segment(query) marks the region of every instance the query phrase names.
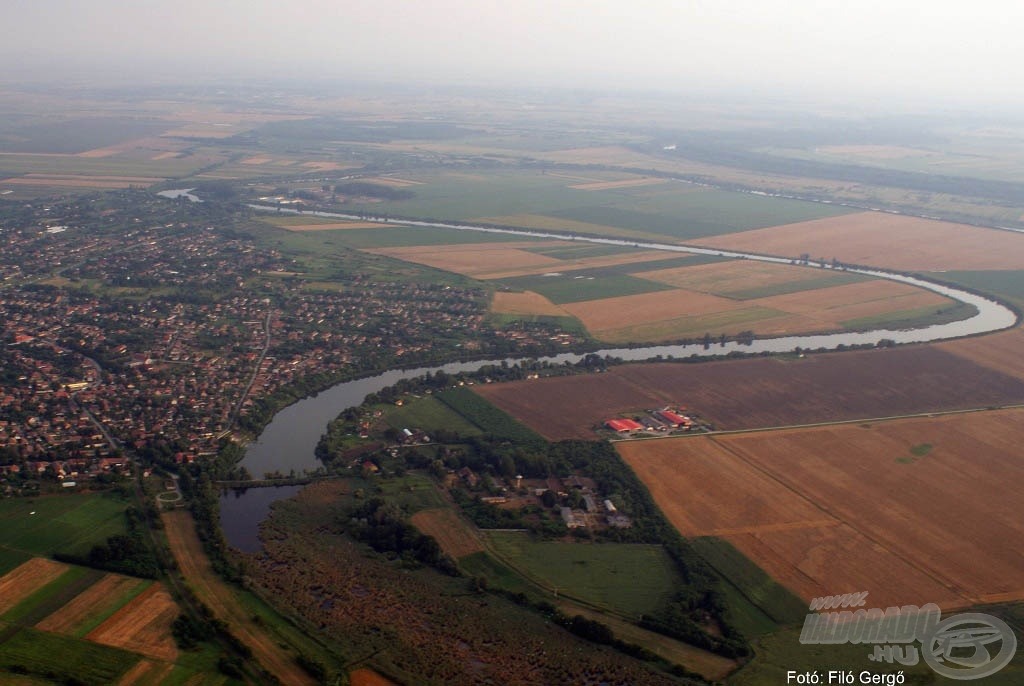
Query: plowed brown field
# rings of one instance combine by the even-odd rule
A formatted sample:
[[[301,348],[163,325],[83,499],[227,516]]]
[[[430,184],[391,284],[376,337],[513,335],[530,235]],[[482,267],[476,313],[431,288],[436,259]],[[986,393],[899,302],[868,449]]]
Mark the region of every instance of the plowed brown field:
[[[32,558],[0,578],[0,615],[16,606],[19,602],[34,592],[57,578],[70,568],[66,565],[43,558]]]
[[[86,636],[87,640],[132,651],[151,657],[171,662],[177,659],[178,650],[171,632],[172,625],[180,613],[179,608],[162,584],[154,583]]]
[[[683,405],[720,429],[746,429],[816,423],[1024,403],[1024,381],[974,363],[933,346],[911,347],[810,355],[803,359],[758,358],[693,364],[677,363],[636,364],[613,367],[606,374],[564,377],[477,386],[473,390],[549,439],[593,438],[593,427],[611,416],[673,404]]]
[[[834,257],[843,262],[906,270],[951,270],[1018,269],[1024,262],[1024,234],[878,212],[864,212],[706,238],[693,242],[698,245],[793,257],[808,253],[814,258],[823,257],[828,261]]]
[[[776,431],[618,443],[616,448],[639,475],[670,520],[686,535],[720,535],[802,598],[867,590],[871,607],[934,601],[947,608],[1024,598],[1024,523],[1019,516],[1024,500],[1019,484],[1024,482],[1024,468],[1018,449],[1024,438],[1024,410],[1015,409],[882,422],[871,425],[850,424]]]
[[[1024,327],[1018,327],[1005,332],[941,343],[938,347],[957,356],[971,361],[984,367],[1006,373],[1020,379],[1024,378]]]

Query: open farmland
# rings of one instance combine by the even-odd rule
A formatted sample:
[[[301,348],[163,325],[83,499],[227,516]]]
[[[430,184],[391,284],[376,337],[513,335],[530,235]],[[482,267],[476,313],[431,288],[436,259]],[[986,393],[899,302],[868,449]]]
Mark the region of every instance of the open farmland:
[[[877,212],[865,212],[719,236],[693,241],[697,245],[792,257],[805,253],[830,260],[834,257],[843,262],[912,271],[979,270],[1018,269],[1024,262],[1024,234]]]
[[[490,310],[497,314],[567,316],[566,311],[539,294],[530,291],[518,293],[510,292],[496,292],[493,297]]]
[[[929,346],[809,355],[802,359],[760,358],[691,364],[679,363],[636,364],[613,367],[606,374],[560,377],[473,387],[476,392],[550,440],[594,437],[593,428],[607,417],[672,404],[684,406],[721,429],[745,429],[848,420],[1024,403],[1024,381]]]
[[[652,280],[662,282],[677,288],[693,290],[740,300],[764,297],[845,284],[863,280],[867,278],[856,274],[821,269],[816,267],[788,265],[747,260],[731,260],[691,266],[683,266],[644,272],[643,277]]]
[[[476,530],[461,519],[458,513],[453,509],[446,507],[419,511],[411,517],[410,522],[422,533],[432,537],[437,541],[444,553],[457,560],[462,557],[483,551],[484,547],[478,539],[478,534]]]
[[[1024,379],[1024,357],[1021,353],[1024,348],[1024,327],[1019,326],[1010,330],[989,335],[939,343],[938,348],[992,370],[1011,375],[1019,379]]]
[[[1005,543],[1024,537],[1024,527],[1018,515],[1022,500],[1017,486],[1024,475],[1018,456],[1024,411],[1016,409],[957,415],[764,432],[619,443],[616,447],[645,483],[664,512],[685,535],[721,535],[802,599],[860,589],[870,591],[870,606],[936,602],[948,609],[1024,598],[1024,551]],[[764,488],[750,488],[744,476],[754,474]],[[950,506],[965,502],[972,505],[950,517]],[[742,508],[737,508],[736,488],[746,488]]]
[[[151,657],[173,662],[178,656],[178,650],[171,633],[171,626],[180,613],[179,608],[162,584],[154,583],[86,636],[91,641],[132,651]]]
[[[0,551],[9,550],[36,555],[49,555],[57,551],[73,554],[86,554],[95,545],[103,542],[110,536],[125,533],[125,517],[126,501],[111,494],[97,494],[79,493],[45,496],[29,499],[20,498],[0,500]]]
[[[66,565],[43,558],[32,558],[0,578],[0,614],[6,613],[34,593],[66,573],[71,568]]]
[[[60,609],[47,617],[36,625],[36,629],[76,636],[92,630],[95,618],[114,611],[150,584],[139,579],[118,574],[107,574],[100,580],[78,595]]]

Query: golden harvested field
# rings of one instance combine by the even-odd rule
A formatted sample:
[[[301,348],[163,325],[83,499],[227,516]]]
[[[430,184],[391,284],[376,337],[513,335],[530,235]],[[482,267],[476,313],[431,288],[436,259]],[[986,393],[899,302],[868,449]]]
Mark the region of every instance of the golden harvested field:
[[[484,547],[478,539],[476,531],[464,522],[455,511],[449,508],[440,508],[420,511],[412,516],[411,523],[424,534],[435,538],[443,551],[456,560],[467,555],[483,551]]]
[[[172,625],[181,611],[162,584],[158,582],[149,587],[86,636],[91,641],[132,651],[154,658],[172,662],[178,658],[178,649],[171,633]]]
[[[594,426],[621,413],[636,413],[668,404],[681,405],[722,429],[737,430],[872,418],[1024,403],[1024,381],[954,355],[934,345],[810,355],[803,359],[760,358],[691,364],[675,363],[632,364],[613,367],[604,373],[475,386],[473,390],[550,440],[594,437]]]
[[[782,310],[812,318],[820,323],[820,328],[834,328],[840,326],[842,322],[894,312],[911,312],[926,307],[941,308],[952,304],[951,300],[933,292],[903,284],[881,279],[764,298],[749,301],[765,307]]]
[[[667,183],[667,179],[645,177],[641,178],[628,179],[613,181],[601,181],[570,185],[569,187],[573,189],[594,191],[636,187],[641,186],[654,185]]]
[[[678,289],[571,303],[566,303],[563,307],[583,322],[589,331],[601,339],[601,332],[624,327],[687,316],[703,315],[742,309],[749,305],[746,303],[695,291]]]
[[[695,240],[695,245],[793,257],[806,253],[829,260],[834,257],[843,262],[911,271],[1017,269],[1024,263],[1024,234],[878,212],[864,212]]]
[[[979,337],[975,337],[940,343],[938,347],[957,356],[971,361],[984,367],[1005,373],[1020,379],[1024,379],[1024,328],[1018,327],[1007,331]]]
[[[189,513],[183,510],[165,511],[161,515],[169,545],[181,572],[200,600],[210,607],[215,617],[227,623],[230,632],[251,649],[258,663],[277,677],[282,683],[314,686],[317,682],[295,662],[295,655],[285,648],[261,626],[252,621],[251,615],[234,595],[234,591],[224,582],[212,568],[196,532],[194,521]]]
[[[105,576],[58,610],[44,619],[36,625],[36,629],[60,633],[71,633],[93,616],[107,608],[125,593],[146,583],[139,579],[111,573]]]
[[[654,261],[665,259],[665,254],[657,251],[639,251],[598,257],[559,259],[558,264],[558,270],[564,272],[585,269],[594,269]],[[552,271],[549,266],[542,266],[494,272],[482,276],[487,279],[499,279],[542,274]],[[563,242],[557,245],[568,245]]]
[[[643,278],[680,288],[724,295],[784,284],[816,281],[835,274],[831,272],[823,272],[820,268],[803,266],[778,264],[748,260],[731,260],[729,261],[680,267],[644,272]]]
[[[69,569],[69,566],[44,558],[35,557],[27,561],[0,578],[0,615],[16,606],[19,602],[47,584],[56,579]]]
[[[497,271],[508,271],[516,275],[522,269],[538,268],[542,270],[557,271],[563,263],[557,259],[523,250],[522,243],[492,243],[488,244],[401,247],[373,249],[365,251],[479,278]]]
[[[533,315],[568,316],[568,314],[563,308],[550,302],[547,298],[533,292],[514,293],[510,292],[496,292],[491,303],[491,311],[499,314]]]
[[[722,536],[801,598],[867,590],[871,607],[935,602],[946,608],[1024,599],[1024,523],[1019,516],[1024,499],[1019,486],[1024,476],[1018,448],[1024,437],[1024,410],[1015,409],[861,424],[847,424],[788,430],[617,443],[617,449],[645,483],[669,519],[685,534]]]

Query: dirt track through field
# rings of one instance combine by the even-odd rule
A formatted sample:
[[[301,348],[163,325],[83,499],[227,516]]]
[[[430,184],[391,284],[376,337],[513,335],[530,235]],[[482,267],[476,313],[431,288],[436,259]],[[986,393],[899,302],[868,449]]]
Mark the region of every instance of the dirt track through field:
[[[194,520],[188,512],[181,510],[165,511],[161,515],[170,547],[181,572],[203,603],[210,607],[216,617],[227,623],[229,631],[251,649],[259,664],[276,676],[283,684],[316,686],[317,681],[296,664],[294,655],[280,646],[278,642],[262,628],[252,622],[251,615],[236,598],[232,589],[220,579],[212,568],[195,530]]]

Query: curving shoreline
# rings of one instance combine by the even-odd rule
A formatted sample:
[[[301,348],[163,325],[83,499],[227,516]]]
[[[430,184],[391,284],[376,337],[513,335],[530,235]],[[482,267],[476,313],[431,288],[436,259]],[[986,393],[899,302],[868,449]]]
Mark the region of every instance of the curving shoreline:
[[[580,361],[587,354],[617,357],[630,361],[642,361],[660,356],[682,358],[697,355],[726,355],[732,351],[749,354],[790,352],[798,347],[813,350],[852,346],[878,345],[879,341],[890,340],[900,344],[928,342],[985,334],[1013,327],[1020,320],[1017,312],[997,300],[956,287],[913,276],[864,267],[847,267],[846,271],[889,280],[923,288],[977,308],[977,314],[964,320],[906,330],[877,329],[872,331],[798,335],[759,339],[747,344],[732,340],[707,346],[703,343],[601,349],[590,353],[568,353],[538,358],[557,364]],[[513,363],[522,358],[509,358],[505,360],[482,360],[408,369],[396,369],[338,384],[280,410],[249,447],[241,464],[257,477],[268,471],[313,470],[320,466],[313,451],[327,424],[346,408],[361,404],[366,396],[404,379],[440,370],[450,373],[473,371],[488,364]],[[388,223],[427,228],[443,228],[635,247],[671,252],[715,255],[790,265],[789,258],[688,246],[447,223],[390,219]],[[256,511],[248,507],[245,496],[229,494],[221,498],[221,523],[230,544],[244,552],[259,551],[258,526],[270,504],[264,497]],[[284,213],[348,219],[361,219],[354,215],[313,211],[280,210]],[[278,212],[277,208],[249,205],[256,209]],[[275,496],[286,497],[292,493],[274,489]]]

